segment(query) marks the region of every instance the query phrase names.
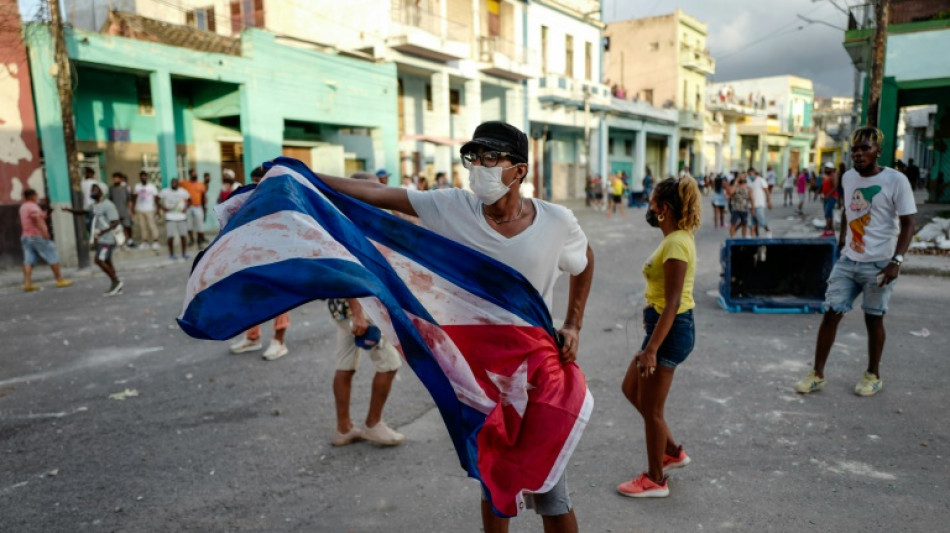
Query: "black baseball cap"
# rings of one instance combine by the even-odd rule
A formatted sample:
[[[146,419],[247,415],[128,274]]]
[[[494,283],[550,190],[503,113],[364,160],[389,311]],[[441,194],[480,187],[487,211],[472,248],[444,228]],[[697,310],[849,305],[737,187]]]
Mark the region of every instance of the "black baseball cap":
[[[472,139],[461,147],[460,153],[465,153],[473,151],[475,146],[481,146],[491,149],[510,153],[522,163],[528,163],[528,140],[526,134],[516,127],[502,121],[489,121],[481,124],[475,129]]]

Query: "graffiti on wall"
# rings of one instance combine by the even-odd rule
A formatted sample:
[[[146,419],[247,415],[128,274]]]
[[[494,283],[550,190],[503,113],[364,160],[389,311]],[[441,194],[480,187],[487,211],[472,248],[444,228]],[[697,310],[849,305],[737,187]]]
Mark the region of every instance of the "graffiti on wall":
[[[41,197],[45,196],[43,175],[39,153],[39,147],[26,49],[21,36],[19,17],[0,16],[3,22],[0,26],[0,206],[20,203],[23,190],[30,188],[36,189]]]

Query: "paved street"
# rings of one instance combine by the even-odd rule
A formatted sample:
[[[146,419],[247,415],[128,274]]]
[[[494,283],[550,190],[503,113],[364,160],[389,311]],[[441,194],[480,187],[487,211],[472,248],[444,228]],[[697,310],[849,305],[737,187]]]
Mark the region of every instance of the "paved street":
[[[464,477],[442,423],[427,394],[407,366],[400,371],[385,413],[387,421],[409,437],[403,446],[387,450],[364,442],[338,449],[328,444],[334,425],[332,390],[334,331],[323,301],[293,311],[288,356],[270,363],[255,355],[229,356],[226,343],[191,340],[174,325],[189,267],[155,260],[124,271],[121,257],[117,263],[127,287],[122,297],[103,298],[104,276],[80,276],[72,288],[27,294],[12,284],[0,287],[0,355],[0,532],[63,532],[84,531],[439,532],[480,530],[478,483]],[[666,410],[671,429],[694,459],[688,468],[671,472],[670,498],[644,501],[619,497],[614,486],[646,469],[642,422],[620,393],[620,378],[642,339],[638,316],[644,286],[639,269],[661,237],[644,223],[642,209],[612,219],[576,203],[575,208],[596,253],[595,279],[582,334],[579,360],[596,401],[592,420],[569,466],[570,488],[582,531],[936,531],[950,514],[950,417],[947,413],[949,363],[946,325],[950,278],[914,274],[901,277],[886,320],[889,336],[882,365],[884,391],[874,398],[858,398],[850,392],[865,366],[866,335],[860,313],[846,316],[827,368],[828,387],[810,398],[796,395],[790,387],[809,367],[819,315],[730,314],[717,307],[718,250],[725,233],[704,226],[696,237],[701,261],[696,280],[697,346],[689,360],[678,369]],[[354,385],[354,418],[361,419],[367,404],[372,364],[363,360]],[[771,213],[777,236],[815,235],[782,207]],[[512,531],[541,532],[540,519],[528,513],[512,522]],[[562,313],[567,279],[561,279],[554,308]],[[109,396],[128,389],[139,394],[120,401]]]

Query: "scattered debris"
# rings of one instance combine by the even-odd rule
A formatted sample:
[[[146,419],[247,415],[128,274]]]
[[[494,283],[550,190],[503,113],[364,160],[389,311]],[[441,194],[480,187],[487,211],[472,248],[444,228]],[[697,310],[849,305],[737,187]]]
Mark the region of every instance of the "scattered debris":
[[[114,393],[109,395],[109,399],[120,400],[120,401],[124,400],[128,398],[140,396],[138,390],[126,388],[122,392]]]
[[[930,333],[930,331],[926,328],[922,328],[921,330],[915,331],[910,331],[910,334],[918,337],[922,337],[924,338],[929,337]]]

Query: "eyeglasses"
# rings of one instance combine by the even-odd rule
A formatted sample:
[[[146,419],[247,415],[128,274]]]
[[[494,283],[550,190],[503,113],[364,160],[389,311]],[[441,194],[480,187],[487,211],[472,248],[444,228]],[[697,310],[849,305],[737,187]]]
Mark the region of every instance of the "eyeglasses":
[[[480,161],[482,166],[490,168],[497,166],[500,159],[505,158],[510,158],[512,154],[508,152],[496,151],[485,151],[480,154],[473,152],[468,152],[461,155],[462,165],[467,169],[471,167],[476,161]],[[518,163],[516,160],[512,162]]]
[[[741,180],[737,183],[741,184],[745,184],[747,183],[746,180]]]

